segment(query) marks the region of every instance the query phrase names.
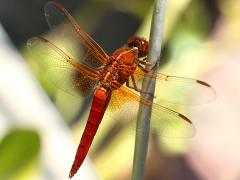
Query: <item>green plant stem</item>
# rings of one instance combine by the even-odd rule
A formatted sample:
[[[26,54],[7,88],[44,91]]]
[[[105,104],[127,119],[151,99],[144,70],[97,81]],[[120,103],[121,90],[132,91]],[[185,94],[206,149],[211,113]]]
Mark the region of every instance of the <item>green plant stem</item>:
[[[136,132],[135,146],[133,166],[132,173],[132,180],[140,180],[144,179],[144,170],[147,152],[148,146],[148,142],[150,125],[151,111],[151,107],[147,107],[143,105],[140,105],[138,115],[137,125]],[[151,30],[149,42],[150,47],[148,56],[148,60],[153,64],[159,64],[160,60],[161,47],[162,43],[163,35],[163,30],[165,13],[166,5],[166,0],[155,0],[155,3],[153,12]],[[154,94],[155,88],[155,79],[147,79],[147,78],[143,80],[142,90],[151,94]],[[153,100],[153,96],[147,96],[142,94],[142,98],[147,99],[152,102]],[[156,68],[154,68],[153,71],[156,71]]]

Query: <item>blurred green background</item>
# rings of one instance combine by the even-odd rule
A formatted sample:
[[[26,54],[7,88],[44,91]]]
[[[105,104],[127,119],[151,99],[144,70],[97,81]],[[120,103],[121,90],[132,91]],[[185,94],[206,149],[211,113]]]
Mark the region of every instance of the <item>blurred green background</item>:
[[[238,110],[240,93],[239,75],[240,39],[240,2],[232,0],[227,1],[221,0],[168,0],[166,13],[164,35],[164,43],[161,57],[160,72],[176,76],[181,76],[201,79],[211,84],[217,92],[217,98],[213,103],[195,107],[174,105],[169,106],[173,109],[187,115],[193,120],[196,131],[196,135],[192,138],[164,138],[154,135],[150,135],[149,147],[145,175],[146,180],[165,179],[174,180],[215,179],[232,180],[240,178],[240,159],[238,151],[240,147],[236,139],[240,136],[239,125],[240,115]],[[67,179],[69,170],[88,115],[91,98],[83,99],[74,97],[57,88],[47,81],[44,72],[38,64],[30,55],[26,47],[27,40],[34,36],[45,35],[50,36],[43,10],[44,4],[48,1],[21,1],[12,0],[0,2],[1,44],[0,65],[1,69],[0,90],[0,179]],[[129,36],[136,35],[149,39],[153,1],[137,1],[80,0],[60,1],[77,20],[82,28],[94,38],[104,49],[109,54],[126,43]],[[90,159],[94,162],[86,165],[92,167],[84,173],[91,173],[95,176],[86,176],[82,179],[102,179],[113,180],[131,179],[131,171],[133,159],[135,132],[126,128],[130,121],[124,117],[111,115],[104,118],[98,131],[89,153]],[[26,83],[21,80],[28,79]]]

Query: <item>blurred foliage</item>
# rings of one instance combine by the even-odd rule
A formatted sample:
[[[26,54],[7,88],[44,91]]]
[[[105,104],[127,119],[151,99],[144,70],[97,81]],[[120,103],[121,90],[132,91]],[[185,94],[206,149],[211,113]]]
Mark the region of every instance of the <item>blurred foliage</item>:
[[[164,25],[164,35],[163,33],[164,38],[164,42],[167,42],[170,36],[173,32],[176,24],[182,16],[182,15],[191,2],[191,0],[184,0],[180,1],[172,0],[168,0],[167,5],[165,20]],[[152,15],[152,10],[148,12],[147,16],[145,16],[143,20],[142,25],[139,29],[137,35],[142,36],[148,39],[148,38],[150,34],[151,21]]]
[[[13,129],[7,133],[0,142],[0,179],[13,179],[17,176],[19,178],[21,173],[21,176],[23,176],[22,171],[26,170],[29,166],[28,167],[29,164],[33,165],[32,162],[38,158],[40,151],[40,138],[36,132],[32,130],[24,129]]]
[[[147,9],[150,8],[153,2],[153,0],[146,1],[144,0],[130,0],[132,1],[125,0],[121,1],[113,0],[115,1],[109,0],[91,0],[93,1],[88,1],[88,3],[83,9],[83,10],[78,12],[77,15],[82,17],[83,18],[79,17],[80,18],[83,19],[83,22],[88,21],[83,15],[90,15],[86,17],[89,17],[90,19],[93,13],[94,15],[92,18],[93,18],[99,15],[103,15],[104,11],[108,10],[106,9],[119,10],[126,13],[130,13],[139,18],[142,19],[144,18],[147,12]]]

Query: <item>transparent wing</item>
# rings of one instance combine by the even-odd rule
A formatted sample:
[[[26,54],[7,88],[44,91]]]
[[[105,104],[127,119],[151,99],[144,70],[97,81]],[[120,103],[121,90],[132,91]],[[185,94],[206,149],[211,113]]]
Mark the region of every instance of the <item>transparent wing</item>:
[[[97,69],[108,62],[109,58],[108,56],[100,46],[86,33],[82,30],[75,20],[67,11],[62,5],[56,2],[50,2],[47,3],[44,9],[46,18],[49,26],[51,30],[51,34],[48,38],[61,49],[70,55],[79,62],[93,68]]]
[[[123,86],[120,89],[113,91],[111,99],[109,103],[108,111],[112,111],[119,110],[118,115],[131,120],[136,120],[137,112],[138,114],[138,109],[140,104],[145,108],[152,108],[152,115],[150,125],[150,132],[164,137],[178,138],[185,137],[192,137],[195,131],[191,121],[185,116],[177,112],[156,103],[152,103],[145,99],[143,99],[137,94],[127,88]],[[136,130],[136,121],[133,121],[133,126]],[[140,129],[137,130],[141,131]]]
[[[139,85],[141,86],[141,81],[142,81],[144,77],[151,78],[156,78],[155,96],[155,100],[156,100],[160,103],[169,103],[184,104],[197,105],[207,103],[213,101],[216,97],[216,93],[214,89],[208,84],[205,82],[198,80],[189,78],[166,75],[161,73],[146,73],[141,70],[142,69],[137,69],[134,74],[134,76],[137,80]]]
[[[86,96],[92,93],[95,87],[98,83],[98,77],[99,73],[85,66],[78,63],[64,52],[52,43],[46,39],[42,37],[36,37],[29,40],[27,44],[28,47],[31,52],[32,59],[35,61],[40,68],[42,74],[56,86],[61,89],[75,96]]]

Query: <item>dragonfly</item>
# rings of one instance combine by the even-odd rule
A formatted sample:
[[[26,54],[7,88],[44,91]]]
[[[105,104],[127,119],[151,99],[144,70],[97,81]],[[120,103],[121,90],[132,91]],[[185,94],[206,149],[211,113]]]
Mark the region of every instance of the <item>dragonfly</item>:
[[[126,104],[130,105],[127,112],[130,113],[132,109],[137,109],[140,104],[145,107],[152,107],[152,113],[150,130],[164,137],[178,137],[175,131],[179,127],[190,131],[194,129],[191,120],[185,116],[161,104],[163,102],[180,104],[185,102],[187,97],[193,92],[198,92],[197,96],[194,96],[194,103],[199,104],[205,103],[215,99],[215,91],[209,84],[200,80],[182,77],[172,76],[147,70],[147,66],[153,66],[147,60],[147,56],[149,49],[149,45],[146,39],[134,36],[129,38],[126,46],[118,49],[110,55],[109,55],[79,26],[77,22],[64,7],[62,4],[50,1],[45,5],[44,9],[47,22],[52,32],[48,38],[42,36],[34,37],[28,41],[27,45],[30,50],[36,54],[35,58],[42,64],[48,78],[55,86],[75,96],[86,97],[92,96],[92,102],[88,119],[77,150],[69,175],[70,179],[74,176],[84,161],[96,133],[106,111],[115,111],[122,108]],[[153,96],[154,102],[140,96],[141,94],[152,95],[142,90],[140,84],[144,78],[156,79],[156,92],[170,92],[168,96],[156,94]]]

